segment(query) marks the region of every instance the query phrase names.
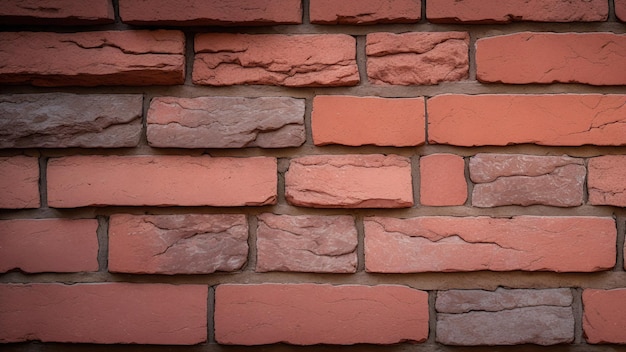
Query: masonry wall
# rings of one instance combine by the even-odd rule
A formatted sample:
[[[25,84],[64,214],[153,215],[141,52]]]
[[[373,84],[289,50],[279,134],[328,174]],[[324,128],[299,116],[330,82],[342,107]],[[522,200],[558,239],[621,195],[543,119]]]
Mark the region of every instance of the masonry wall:
[[[367,1],[288,0],[169,1],[159,0],[7,1],[0,6],[0,331],[1,349],[12,351],[118,350],[191,351],[337,350],[356,351],[478,351],[497,344],[497,351],[626,351],[626,275],[624,262],[626,217],[626,0],[521,1],[449,0],[389,0]]]

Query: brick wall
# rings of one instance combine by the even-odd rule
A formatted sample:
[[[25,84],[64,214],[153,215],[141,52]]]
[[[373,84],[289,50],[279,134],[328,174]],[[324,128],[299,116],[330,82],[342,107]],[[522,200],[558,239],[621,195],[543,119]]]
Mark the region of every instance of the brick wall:
[[[498,351],[540,350],[545,351],[617,351],[626,348],[626,278],[625,266],[626,190],[626,0],[360,0],[221,0],[58,0],[45,2],[6,0],[0,10],[0,348],[12,351],[118,350],[235,351],[231,345],[257,345],[245,351],[335,350],[339,344],[347,351],[459,351],[459,346],[502,345]]]

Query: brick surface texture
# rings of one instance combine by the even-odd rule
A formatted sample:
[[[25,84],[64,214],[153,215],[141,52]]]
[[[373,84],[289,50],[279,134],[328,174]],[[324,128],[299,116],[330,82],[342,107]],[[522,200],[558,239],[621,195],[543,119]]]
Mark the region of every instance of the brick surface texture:
[[[0,350],[13,352],[186,350],[207,352],[316,350],[352,352],[392,351],[606,352],[626,349],[626,2],[622,0],[0,0]]]

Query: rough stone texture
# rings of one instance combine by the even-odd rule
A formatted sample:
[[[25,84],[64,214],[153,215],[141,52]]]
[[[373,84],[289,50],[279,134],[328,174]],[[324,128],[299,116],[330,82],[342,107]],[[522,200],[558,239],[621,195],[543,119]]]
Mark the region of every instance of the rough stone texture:
[[[97,271],[99,267],[98,262],[98,243],[97,234],[98,222],[94,219],[79,219],[75,220],[63,219],[21,219],[17,220],[0,220],[0,272],[5,272],[16,269],[29,273],[48,272],[68,272]]]
[[[121,343],[183,345],[197,344],[207,340],[207,304],[208,288],[204,285],[185,285],[110,283],[65,285],[61,284],[35,284],[0,284],[0,342],[17,342],[35,340],[47,342],[99,343],[106,344]]]
[[[467,201],[468,189],[467,182],[465,176],[465,163],[463,157],[452,154],[432,154],[420,158],[420,204],[428,206],[449,206],[462,205]]]
[[[367,271],[388,273],[475,271],[485,270],[496,271],[511,271],[515,270],[532,271],[580,272],[591,272],[611,269],[615,265],[616,245],[616,235],[615,220],[607,217],[559,217],[519,216],[511,218],[428,216],[404,219],[369,217],[365,219],[365,265]]]
[[[40,206],[39,185],[39,169],[38,158],[25,156],[15,156],[11,157],[0,157],[0,208],[8,208],[12,209],[27,208],[37,208]]]
[[[115,16],[111,0],[47,0],[43,2],[40,0],[3,0],[0,10],[0,23],[5,24],[47,25],[51,24],[58,25],[90,25],[110,23],[114,22]]]
[[[585,22],[598,21],[606,21],[608,17],[608,2],[603,0],[515,0],[511,1],[487,0],[437,0],[428,3],[426,15],[430,22],[439,23],[507,23],[519,21],[554,22],[572,22],[581,21]]]
[[[531,344],[548,345],[574,342],[574,316],[571,306],[573,299],[570,289],[547,289],[543,290],[521,289],[508,290],[499,288],[494,292],[474,290],[457,290],[438,292],[436,301],[437,317],[437,342],[449,345],[500,345]]]
[[[368,34],[366,39],[367,73],[370,82],[377,84],[408,85],[432,85],[447,81],[458,81],[468,78],[469,66],[469,34],[465,32],[411,32],[402,34],[386,33],[376,33]]]
[[[406,341],[415,342],[423,342],[428,336],[428,293],[406,287],[391,285],[370,286],[352,285],[338,286],[310,284],[262,284],[258,285],[218,285],[215,295],[215,338],[219,344],[255,345],[282,342],[299,345],[328,344],[351,344],[362,343],[389,344]]]
[[[248,226],[245,215],[195,214],[167,215],[137,215],[115,214],[110,217],[109,229],[108,266],[109,271],[114,272],[145,274],[208,274],[217,271],[234,271],[239,269],[247,262],[248,248]]]
[[[342,96],[318,96],[314,97],[311,124],[313,140],[316,145],[339,144],[353,146],[372,144],[380,146],[395,146],[399,147],[420,145],[425,143],[425,109],[424,98],[393,98]]]
[[[614,0],[615,12],[616,16],[620,21],[625,22],[626,22],[626,0]]]
[[[589,203],[595,205],[610,205],[626,207],[626,155],[606,155],[589,159],[588,166],[588,180],[587,184],[589,195]]]
[[[507,205],[520,205],[525,206],[537,204],[552,206],[567,207],[583,205],[585,176],[587,171],[584,164],[584,160],[567,156],[541,156],[497,154],[478,154],[470,159],[469,168],[471,180],[475,183],[472,194],[472,205],[476,207],[491,207]]]
[[[503,146],[513,144],[532,143],[542,145],[565,146],[579,146],[587,144],[602,145],[626,145],[626,95],[573,94],[539,95],[440,95],[428,100],[428,135],[430,143],[464,146],[495,145]]]
[[[421,0],[386,0],[370,1],[348,0],[339,1],[329,0],[311,0],[309,7],[309,15],[311,23],[318,24],[347,24],[360,25],[380,23],[413,23],[418,22],[421,18]]]
[[[602,33],[548,33],[522,32],[513,34],[477,39],[476,50],[477,80],[486,83],[511,83],[516,84],[539,83],[581,83],[595,85],[626,85],[626,48],[626,34]]]
[[[277,163],[275,158],[265,157],[236,158],[228,157],[216,158],[205,156],[67,156],[48,160],[47,182],[48,186],[48,203],[50,207],[65,208],[108,205],[201,206],[247,206],[275,204],[277,195]]]
[[[285,176],[285,196],[290,205],[329,208],[398,208],[409,207],[413,205],[413,198],[410,159],[395,155],[312,155],[291,159],[290,166]]]
[[[146,24],[151,25],[173,25],[177,26],[184,25],[204,26],[211,25],[261,25],[294,24],[302,23],[302,9],[300,0],[283,0],[279,1],[265,0],[223,0],[217,1],[195,0],[185,0],[173,2],[169,0],[119,0],[119,6],[120,16],[123,22],[138,25]]]
[[[141,95],[107,94],[80,95],[60,93],[48,93],[44,94],[16,94],[0,95],[0,148],[62,148],[67,147],[100,148],[134,147],[138,145],[142,128],[142,103],[143,99]]]
[[[158,97],[152,100],[148,112],[147,138],[150,145],[154,147],[198,148],[228,148],[257,147],[272,148],[295,147],[302,145],[306,139],[304,124],[305,100],[283,97],[246,98],[242,97],[206,97],[192,98]]]
[[[257,261],[256,272],[284,271],[347,273],[356,273],[357,261],[357,231],[354,220],[351,216],[321,216],[307,215],[297,216],[266,214],[258,215],[257,244]]]
[[[588,343],[597,344],[603,343],[626,344],[626,304],[626,289],[601,290],[595,289],[585,289],[582,296],[584,313],[583,318],[583,328],[585,337]]]
[[[182,32],[165,30],[147,31],[123,30],[125,31],[101,31],[70,33],[32,32],[4,32],[0,38],[0,60],[3,64],[0,68],[0,84],[31,84],[37,86],[88,86],[111,85],[170,85],[183,83],[185,66],[184,53],[185,39]]]
[[[356,63],[356,38],[343,34],[303,35],[257,34],[206,33],[196,35],[194,49],[196,54],[193,65],[193,84],[220,86],[240,84],[257,84],[301,87],[310,86],[352,86],[359,83],[359,75]]]

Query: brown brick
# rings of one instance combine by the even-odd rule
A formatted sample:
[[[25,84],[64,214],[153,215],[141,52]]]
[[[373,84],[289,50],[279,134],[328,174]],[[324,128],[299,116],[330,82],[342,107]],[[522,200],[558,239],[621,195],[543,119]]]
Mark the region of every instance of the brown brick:
[[[597,344],[605,343],[622,344],[626,344],[626,331],[624,328],[626,325],[626,289],[621,288],[611,290],[585,289],[582,296],[584,313],[583,318],[583,328],[585,337],[588,343]]]
[[[14,156],[12,157],[0,157],[0,208],[20,209],[21,208],[37,208],[40,206],[39,183],[39,163],[38,158],[25,156]]]
[[[0,23],[5,24],[36,25],[95,25],[100,24],[113,23],[115,18],[114,10],[111,0],[48,0],[44,2],[40,0],[4,0],[0,9]]]
[[[362,25],[380,23],[413,23],[418,22],[421,18],[421,0],[384,0],[370,1],[348,0],[339,1],[329,0],[310,0],[309,15],[311,23],[318,24],[341,24]]]

